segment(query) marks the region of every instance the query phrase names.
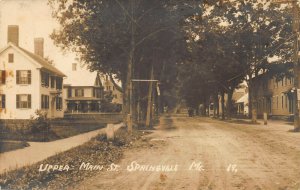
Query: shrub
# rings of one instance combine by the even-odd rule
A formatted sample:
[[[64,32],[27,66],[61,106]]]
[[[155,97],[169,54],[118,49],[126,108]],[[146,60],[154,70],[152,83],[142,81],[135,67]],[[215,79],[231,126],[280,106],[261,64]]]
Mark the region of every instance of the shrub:
[[[48,118],[47,117],[47,112],[42,111],[40,110],[36,110],[35,115],[36,113],[36,117],[31,117],[30,128],[32,133],[49,132],[50,128],[50,123]]]

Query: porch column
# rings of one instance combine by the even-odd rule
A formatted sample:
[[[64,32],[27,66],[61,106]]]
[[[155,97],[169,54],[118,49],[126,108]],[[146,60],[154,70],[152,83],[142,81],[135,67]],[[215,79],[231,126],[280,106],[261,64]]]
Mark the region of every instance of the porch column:
[[[75,104],[77,112],[78,114],[79,110],[79,103],[81,102],[77,101],[76,100]]]
[[[98,101],[98,112],[101,112],[101,103],[102,102]]]
[[[87,101],[87,110],[88,114],[90,111],[90,107],[91,101]]]

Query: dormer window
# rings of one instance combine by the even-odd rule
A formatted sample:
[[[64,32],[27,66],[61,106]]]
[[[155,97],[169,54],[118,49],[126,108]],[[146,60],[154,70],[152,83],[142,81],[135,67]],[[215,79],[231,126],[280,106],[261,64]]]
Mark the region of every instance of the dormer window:
[[[13,63],[14,61],[14,55],[15,54],[11,53],[9,54],[8,55],[8,63]]]

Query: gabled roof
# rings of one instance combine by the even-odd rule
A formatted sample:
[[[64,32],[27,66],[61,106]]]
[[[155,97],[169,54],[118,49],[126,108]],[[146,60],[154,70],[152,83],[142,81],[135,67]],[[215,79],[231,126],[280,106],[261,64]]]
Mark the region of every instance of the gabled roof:
[[[52,72],[57,75],[62,77],[66,77],[66,75],[59,70],[48,62],[48,61],[43,58],[20,47],[13,45],[15,44],[9,43],[8,42],[8,46],[1,50],[0,53],[1,53],[10,47],[14,48],[22,54],[28,56],[30,58],[42,68],[43,68],[51,72]]]
[[[85,87],[97,86],[102,87],[102,82],[98,80],[100,80],[99,74],[96,72],[91,72],[87,70],[80,70],[76,71],[71,71],[68,75],[66,79],[64,81],[65,85],[68,85],[81,87]]]

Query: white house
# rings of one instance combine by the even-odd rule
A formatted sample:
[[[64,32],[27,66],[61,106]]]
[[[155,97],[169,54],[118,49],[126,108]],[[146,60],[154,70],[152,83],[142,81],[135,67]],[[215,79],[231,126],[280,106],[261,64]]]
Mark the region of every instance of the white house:
[[[100,112],[101,108],[101,101],[104,97],[104,93],[102,83],[98,72],[91,72],[84,67],[80,67],[77,63],[72,63],[72,70],[68,71],[68,75],[66,79],[63,87],[64,95],[64,108],[65,112],[74,113],[83,113],[96,112]]]
[[[29,52],[29,51],[19,47],[19,30],[18,26],[8,26],[8,42],[7,46],[0,50],[0,79],[1,77],[0,86],[0,119],[29,119],[30,117],[35,115],[36,110],[42,110],[48,113],[49,118],[63,117],[62,96],[62,90],[64,74],[43,58],[43,39],[39,38],[35,40],[35,48],[34,53]]]
[[[72,113],[80,113],[101,112],[101,101],[104,99],[105,93],[111,92],[113,97],[112,103],[117,104],[120,106],[122,105],[122,94],[113,84],[108,75],[105,75],[95,71],[93,72],[89,71],[86,65],[81,65],[78,63],[72,63],[71,67],[64,68],[67,75],[66,79],[64,81],[63,92],[64,90],[64,108],[65,112]],[[115,80],[120,86],[119,81]]]

